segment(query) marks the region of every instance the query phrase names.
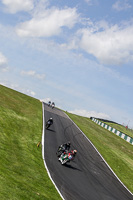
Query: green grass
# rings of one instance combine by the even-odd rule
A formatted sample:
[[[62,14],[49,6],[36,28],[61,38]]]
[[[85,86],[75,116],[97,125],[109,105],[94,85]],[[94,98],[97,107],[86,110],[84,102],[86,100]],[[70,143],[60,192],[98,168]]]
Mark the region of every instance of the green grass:
[[[25,199],[32,200],[59,200],[61,199],[55,188],[49,178],[45,169],[42,157],[41,147],[37,148],[37,143],[41,141],[42,131],[42,105],[40,101],[5,87],[0,85],[0,199],[5,200],[21,200]],[[128,188],[132,193],[133,191],[133,146],[114,134],[105,129],[91,121],[90,119],[67,113],[93,143],[117,175]]]
[[[57,200],[61,199],[55,188],[49,178],[45,169],[42,157],[41,146],[37,148],[37,142],[41,141],[42,131],[42,105],[40,101],[0,85],[0,199],[5,200],[21,200],[25,199],[32,200]]]
[[[95,146],[116,174],[129,190],[133,193],[133,145],[132,145],[114,134],[98,125],[94,122],[91,119],[75,115],[67,112],[67,114],[78,126],[86,135],[91,141]]]

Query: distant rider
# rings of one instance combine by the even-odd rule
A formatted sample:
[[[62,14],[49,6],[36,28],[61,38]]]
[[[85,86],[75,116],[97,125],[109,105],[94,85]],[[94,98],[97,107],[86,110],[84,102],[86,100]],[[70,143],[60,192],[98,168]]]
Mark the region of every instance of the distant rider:
[[[49,121],[52,126],[53,123],[53,119],[51,118],[49,118],[48,123]]]
[[[48,104],[49,107],[51,105],[51,101],[49,101]]]
[[[53,109],[55,107],[55,103],[53,101],[51,105],[52,107]]]
[[[53,119],[51,118],[48,119],[50,120],[47,120],[46,124],[49,126],[53,124]]]
[[[48,118],[50,119],[46,121],[46,129],[48,129],[53,123],[53,119],[52,118]]]

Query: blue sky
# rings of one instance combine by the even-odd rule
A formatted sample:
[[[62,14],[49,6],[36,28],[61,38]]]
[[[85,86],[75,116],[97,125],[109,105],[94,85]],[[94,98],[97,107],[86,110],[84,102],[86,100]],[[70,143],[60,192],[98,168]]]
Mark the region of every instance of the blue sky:
[[[63,109],[80,115],[89,117],[91,116],[103,118],[115,121],[124,125],[128,125],[133,129],[133,108],[132,104],[133,100],[133,9],[133,0],[67,0],[41,0],[43,1],[35,0],[0,0],[0,84],[1,84],[46,102],[50,100],[55,102],[56,106]]]

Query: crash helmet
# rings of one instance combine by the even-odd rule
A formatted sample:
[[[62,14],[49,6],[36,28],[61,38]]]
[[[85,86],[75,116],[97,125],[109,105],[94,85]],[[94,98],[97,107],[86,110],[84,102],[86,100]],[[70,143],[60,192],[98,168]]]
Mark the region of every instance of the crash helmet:
[[[53,119],[51,118],[48,120],[53,121]]]
[[[75,154],[77,153],[77,150],[73,150],[72,153]]]

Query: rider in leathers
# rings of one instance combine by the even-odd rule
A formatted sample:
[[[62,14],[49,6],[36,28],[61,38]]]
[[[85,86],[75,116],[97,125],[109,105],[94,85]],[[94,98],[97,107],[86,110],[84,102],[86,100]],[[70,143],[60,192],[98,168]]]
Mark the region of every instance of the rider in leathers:
[[[70,152],[65,152],[61,155],[62,159],[61,163],[64,159],[67,159],[65,158],[63,158],[63,155],[67,154],[67,158],[69,159],[69,161],[72,160],[70,161],[74,160],[75,156],[76,156],[77,150],[73,150]]]
[[[64,151],[68,152],[70,148],[71,143],[69,142],[65,143],[64,143],[58,147],[59,148],[57,149],[62,148],[63,151],[66,152]]]

